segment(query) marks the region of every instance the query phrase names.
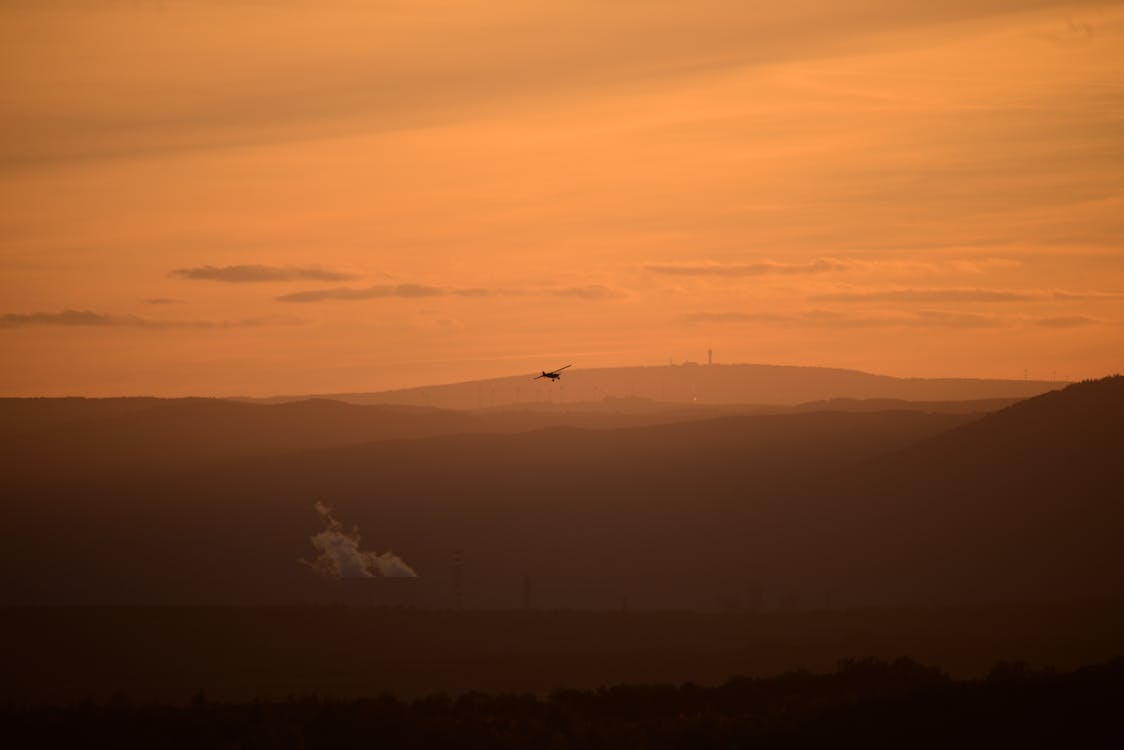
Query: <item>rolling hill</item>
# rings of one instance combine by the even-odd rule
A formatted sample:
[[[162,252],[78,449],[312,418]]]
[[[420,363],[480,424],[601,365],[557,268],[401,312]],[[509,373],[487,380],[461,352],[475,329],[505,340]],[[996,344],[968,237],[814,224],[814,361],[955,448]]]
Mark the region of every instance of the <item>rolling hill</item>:
[[[471,607],[518,607],[525,579],[538,606],[594,608],[707,608],[760,604],[772,608],[1005,601],[1103,595],[1118,591],[1122,572],[1119,533],[1124,378],[1073,385],[987,415],[910,412],[819,412],[744,415],[602,430],[559,427],[522,432],[437,435],[300,448],[279,440],[272,453],[185,463],[148,472],[93,471],[77,479],[65,475],[66,461],[6,494],[2,590],[8,603],[276,603],[338,600],[342,589],[297,563],[314,552],[308,540],[319,528],[312,504],[327,503],[345,524],[358,524],[366,549],[395,551],[419,572],[417,603],[451,606],[455,550],[463,550],[463,597]]]
[[[605,398],[643,398],[661,402],[691,404],[794,405],[807,402],[834,399],[895,399],[909,401],[962,401],[980,399],[1022,399],[1063,387],[1063,382],[1026,380],[899,378],[843,369],[749,364],[707,365],[688,364],[676,366],[664,366],[584,369],[579,366],[567,371],[559,382],[532,381],[533,373],[511,377],[373,393],[344,393],[321,395],[326,398],[360,404],[404,404],[456,409],[478,409],[506,405],[557,403],[598,402]],[[266,401],[304,400],[310,396],[289,396]]]

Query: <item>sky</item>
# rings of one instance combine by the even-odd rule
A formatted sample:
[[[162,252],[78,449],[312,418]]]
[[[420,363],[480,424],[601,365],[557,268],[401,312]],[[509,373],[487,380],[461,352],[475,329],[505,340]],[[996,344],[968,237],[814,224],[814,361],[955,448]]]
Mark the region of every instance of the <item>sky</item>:
[[[1088,378],[1124,371],[1124,4],[986,0],[592,1],[280,0],[238,1],[6,0],[0,7],[0,396],[257,395],[370,391],[534,372],[570,363],[585,368],[706,361],[759,363],[840,367],[907,377]]]

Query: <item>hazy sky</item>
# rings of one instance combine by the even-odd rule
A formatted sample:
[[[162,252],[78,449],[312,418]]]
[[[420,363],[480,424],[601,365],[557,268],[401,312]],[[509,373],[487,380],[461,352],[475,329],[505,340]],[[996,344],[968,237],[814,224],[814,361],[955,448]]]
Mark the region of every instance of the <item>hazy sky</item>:
[[[987,0],[786,0],[429,2],[367,0],[6,2],[0,15],[0,395],[263,394],[370,390],[528,372],[569,363],[590,367],[704,360],[710,346],[717,361],[838,366],[905,376],[1092,377],[1124,370],[1124,4]]]

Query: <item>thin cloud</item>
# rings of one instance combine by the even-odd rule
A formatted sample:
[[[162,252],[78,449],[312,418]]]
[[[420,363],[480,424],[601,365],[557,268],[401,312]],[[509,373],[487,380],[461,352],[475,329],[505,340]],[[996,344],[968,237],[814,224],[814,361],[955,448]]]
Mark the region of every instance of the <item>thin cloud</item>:
[[[416,284],[407,283],[397,285],[393,287],[393,293],[395,296],[416,298],[440,296],[446,292],[443,288],[422,284]]]
[[[181,304],[185,303],[185,300],[170,298],[149,298],[144,300],[145,303],[152,305],[158,305]]]
[[[953,269],[964,273],[983,274],[998,271],[1011,270],[1021,268],[1024,264],[1020,261],[1009,258],[986,257],[984,258],[971,258],[948,261],[948,265]]]
[[[565,298],[594,301],[617,298],[620,294],[605,286],[601,285],[587,285],[589,286],[567,287],[552,290],[552,294]]]
[[[680,276],[735,277],[777,275],[809,275],[848,270],[852,266],[847,262],[834,259],[818,259],[803,263],[790,263],[771,261],[763,261],[745,264],[695,263],[652,263],[644,266],[645,270],[655,273]]]
[[[1023,264],[1019,261],[1006,258],[985,257],[957,259],[945,261],[923,261],[898,259],[822,258],[796,263],[773,261],[761,261],[752,263],[684,262],[650,263],[643,266],[646,271],[668,275],[707,277],[745,277],[775,275],[813,275],[836,272],[872,273],[917,276],[937,276],[953,274],[970,274],[977,275],[1020,268]]]
[[[137,325],[142,323],[143,319],[135,316],[117,316],[101,314],[86,310],[66,310],[56,313],[39,312],[23,314],[19,313],[8,313],[0,317],[0,327],[9,328],[44,325],[65,326],[98,326]]]
[[[58,312],[10,313],[0,316],[0,328],[18,328],[38,326],[71,327],[123,327],[157,329],[214,329],[252,327],[270,325],[291,325],[303,323],[300,319],[284,316],[270,316],[229,321],[191,320],[171,320],[151,319],[133,315],[119,315],[100,313],[88,310],[68,310]]]
[[[855,315],[820,309],[811,309],[788,314],[774,313],[706,312],[691,313],[681,317],[680,321],[688,325],[711,324],[771,324],[796,327],[857,328],[898,327],[985,328],[1006,325],[1005,319],[991,315],[950,311],[930,310],[908,313],[876,313]]]
[[[462,119],[481,108],[542,97],[629,88],[642,81],[713,74],[717,70],[825,59],[853,52],[871,53],[873,44],[905,28],[939,35],[957,33],[961,21],[1024,10],[1027,4],[1000,0],[927,4],[880,2],[858,13],[846,3],[779,4],[764,17],[728,0],[699,0],[685,16],[675,3],[532,3],[513,16],[511,8],[443,7],[441,24],[428,23],[428,14],[388,12],[380,3],[358,4],[332,37],[334,55],[320,54],[314,45],[287,45],[282,48],[290,65],[279,65],[277,44],[323,22],[321,15],[269,8],[277,33],[239,40],[244,53],[235,59],[217,58],[228,37],[218,33],[203,46],[169,38],[168,60],[192,59],[195,63],[183,71],[158,58],[119,81],[110,75],[93,103],[72,102],[64,114],[51,107],[50,97],[14,120],[11,137],[0,140],[0,167],[85,158],[111,158],[202,148],[218,148],[428,126]],[[229,26],[238,19],[221,3],[206,3],[197,17],[183,19],[186,40],[194,30]],[[16,53],[14,69],[35,71],[48,52],[38,52]],[[407,46],[369,44],[371,27],[393,38],[411,39]],[[131,108],[152,81],[165,81],[141,110]],[[20,14],[15,28],[36,28],[37,17]],[[131,3],[114,3],[115,12],[130,14]],[[41,79],[28,73],[18,79],[33,84]],[[126,51],[146,48],[126,40]],[[582,49],[581,64],[575,64],[573,50]],[[142,19],[139,29],[149,30],[154,22]],[[1032,5],[1054,5],[1057,0],[1043,0]],[[84,8],[94,3],[66,3]]]
[[[216,266],[206,265],[197,267],[175,269],[169,272],[169,277],[196,280],[218,281],[230,283],[245,283],[303,281],[342,281],[358,278],[355,274],[336,271],[315,266],[298,267],[294,266],[239,265],[227,266]]]
[[[1124,292],[1088,291],[1078,292],[1063,290],[1055,290],[1049,293],[1054,299],[1064,301],[1075,300],[1124,299]]]
[[[1079,47],[1088,44],[1095,35],[1095,28],[1090,22],[1068,18],[1065,26],[1055,25],[1050,28],[1039,30],[1033,35],[1058,47],[1067,48]]]
[[[811,299],[818,301],[847,302],[920,302],[924,303],[939,302],[1020,302],[1031,301],[1042,297],[1041,293],[1020,291],[970,288],[937,288],[923,289],[907,288],[856,292],[843,292],[814,295]]]
[[[1003,319],[993,315],[947,311],[921,311],[917,313],[915,325],[957,328],[984,328],[997,327],[1004,324]]]
[[[681,319],[684,323],[692,324],[715,323],[728,323],[791,322],[795,320],[794,316],[782,315],[771,313],[710,312],[700,312],[683,315]]]
[[[525,295],[531,292],[509,289],[492,289],[476,287],[445,287],[423,284],[404,283],[395,285],[378,285],[364,288],[340,287],[291,293],[276,297],[276,301],[294,303],[310,303],[337,300],[351,301],[393,298],[426,298],[448,296],[476,298]],[[621,297],[620,293],[602,285],[589,285],[549,289],[539,293],[570,299],[596,301]]]
[[[1035,325],[1048,328],[1058,328],[1062,329],[1079,327],[1099,323],[1096,319],[1085,316],[1062,316],[1042,318],[1035,321]]]
[[[836,292],[814,295],[810,299],[817,301],[844,302],[914,302],[918,303],[951,302],[983,303],[998,302],[1023,302],[1041,300],[1075,301],[1120,298],[1123,294],[1115,292],[1029,289],[1015,290],[956,287],[931,288],[902,288]]]
[[[421,284],[408,284],[380,285],[362,288],[340,287],[299,292],[279,296],[275,300],[283,302],[306,303],[334,300],[366,300],[396,297],[411,298],[426,298],[446,295],[447,291],[439,287]]]

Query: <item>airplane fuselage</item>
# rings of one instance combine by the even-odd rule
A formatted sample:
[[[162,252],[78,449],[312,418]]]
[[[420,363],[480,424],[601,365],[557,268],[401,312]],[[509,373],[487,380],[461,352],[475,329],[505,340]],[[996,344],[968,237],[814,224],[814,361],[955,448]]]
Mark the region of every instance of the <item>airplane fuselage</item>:
[[[552,380],[558,380],[561,376],[562,371],[572,366],[570,364],[553,371],[542,371],[540,375],[535,377],[534,379],[538,379],[547,378]]]

